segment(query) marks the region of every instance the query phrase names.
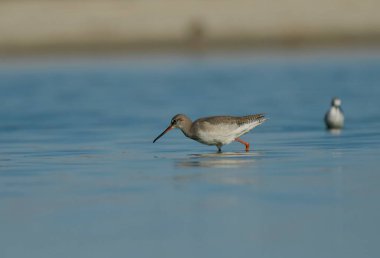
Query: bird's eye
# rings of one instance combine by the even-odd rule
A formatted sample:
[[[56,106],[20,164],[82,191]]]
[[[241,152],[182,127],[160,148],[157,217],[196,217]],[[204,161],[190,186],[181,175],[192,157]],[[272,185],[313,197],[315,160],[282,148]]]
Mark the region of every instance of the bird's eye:
[[[177,121],[173,119],[171,122],[171,124],[176,124]]]

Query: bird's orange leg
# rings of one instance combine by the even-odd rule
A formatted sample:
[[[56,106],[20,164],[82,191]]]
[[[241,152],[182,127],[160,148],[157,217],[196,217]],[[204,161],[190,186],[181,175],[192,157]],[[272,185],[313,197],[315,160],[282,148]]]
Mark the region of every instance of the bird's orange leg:
[[[234,140],[245,145],[245,151],[248,152],[250,147],[250,144],[249,143],[244,141],[239,138],[237,138]]]

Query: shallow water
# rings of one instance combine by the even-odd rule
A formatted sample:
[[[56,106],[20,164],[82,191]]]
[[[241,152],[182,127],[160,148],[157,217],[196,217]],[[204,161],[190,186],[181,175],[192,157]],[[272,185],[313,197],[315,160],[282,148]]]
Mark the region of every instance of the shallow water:
[[[380,142],[380,51],[317,52],[289,53],[280,51],[273,53],[208,53],[197,55],[183,53],[136,56],[51,59],[9,60],[0,62],[0,257],[219,257],[379,257],[378,240],[380,209],[379,201],[380,193],[379,152]],[[183,112],[192,118],[213,115],[243,115],[265,111],[270,120],[241,138],[251,143],[253,151],[245,154],[243,144],[233,143],[223,147],[223,154],[218,154],[215,147],[203,145],[185,138],[180,131],[171,131],[153,145],[152,140],[165,129],[173,115]],[[346,127],[339,133],[325,131],[323,123],[323,116],[333,95],[341,97],[346,117]]]

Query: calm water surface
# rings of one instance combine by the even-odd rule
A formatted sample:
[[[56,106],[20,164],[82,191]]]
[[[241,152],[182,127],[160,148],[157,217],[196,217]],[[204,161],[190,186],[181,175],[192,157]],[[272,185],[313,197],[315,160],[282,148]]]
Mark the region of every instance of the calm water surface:
[[[0,258],[29,257],[252,257],[379,257],[380,198],[380,51],[335,53],[331,51],[327,53],[291,53],[259,54],[252,52],[236,53],[182,54],[84,58],[55,58],[0,61]],[[185,138],[180,131],[172,131],[152,145],[152,141],[168,124],[172,116],[182,112],[193,118],[211,115],[241,115],[264,112],[271,119],[242,138],[253,145],[254,151],[245,154],[242,144],[234,143],[223,147],[224,153],[217,155],[215,147],[203,145]],[[341,96],[346,117],[346,128],[340,133],[326,132],[322,118],[333,96]]]

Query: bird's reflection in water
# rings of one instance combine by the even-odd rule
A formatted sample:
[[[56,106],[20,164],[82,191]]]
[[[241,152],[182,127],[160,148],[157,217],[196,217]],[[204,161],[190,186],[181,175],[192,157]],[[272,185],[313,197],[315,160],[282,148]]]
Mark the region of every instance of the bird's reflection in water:
[[[194,154],[190,154],[188,158],[184,159],[181,159],[176,162],[176,167],[199,167],[220,168],[231,168],[246,167],[251,165],[255,161],[255,157],[260,156],[260,153],[247,152],[241,153],[243,152],[224,152],[222,153],[216,153]]]
[[[329,129],[328,131],[331,135],[336,136],[337,136],[341,135],[342,131],[341,129]]]

